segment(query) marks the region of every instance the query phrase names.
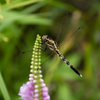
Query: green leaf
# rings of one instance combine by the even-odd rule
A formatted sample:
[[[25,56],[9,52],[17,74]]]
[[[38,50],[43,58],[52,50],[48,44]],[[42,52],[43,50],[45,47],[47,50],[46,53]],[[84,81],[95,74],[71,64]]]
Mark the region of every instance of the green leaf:
[[[2,6],[2,11],[9,10],[21,7],[26,6],[33,3],[44,1],[45,0],[25,0],[23,1],[19,0],[15,0],[13,1],[9,4],[8,5],[6,4]]]
[[[4,100],[11,100],[8,92],[5,84],[3,78],[1,74],[1,71],[0,74],[0,89],[2,94],[4,98]]]
[[[42,24],[47,25],[51,25],[52,21],[51,20],[41,16],[39,14],[35,14],[27,15],[16,12],[10,11],[6,12],[3,12],[1,13],[3,17],[4,18],[0,21],[1,27],[0,25],[0,30],[2,30],[8,26],[16,21],[17,23],[24,24],[40,24],[44,25]]]

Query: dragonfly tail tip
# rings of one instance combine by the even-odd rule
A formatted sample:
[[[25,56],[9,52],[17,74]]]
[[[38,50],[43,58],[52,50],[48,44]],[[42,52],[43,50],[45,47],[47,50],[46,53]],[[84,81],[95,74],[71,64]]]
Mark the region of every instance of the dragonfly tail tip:
[[[82,77],[81,73],[80,76],[81,77]]]

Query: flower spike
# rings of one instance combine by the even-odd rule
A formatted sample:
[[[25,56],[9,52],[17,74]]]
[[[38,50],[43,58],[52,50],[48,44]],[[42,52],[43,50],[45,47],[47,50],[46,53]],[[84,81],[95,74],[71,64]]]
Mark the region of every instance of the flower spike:
[[[29,74],[29,81],[25,84],[22,85],[24,86],[21,86],[19,94],[21,97],[20,99],[25,100],[50,100],[50,97],[48,93],[48,88],[46,87],[46,83],[45,85],[43,78],[42,80],[42,76],[41,72],[42,74],[41,67],[41,38],[38,34],[33,48],[32,60],[31,58],[32,62],[31,60],[31,67],[30,65],[31,71],[30,69],[31,74]]]

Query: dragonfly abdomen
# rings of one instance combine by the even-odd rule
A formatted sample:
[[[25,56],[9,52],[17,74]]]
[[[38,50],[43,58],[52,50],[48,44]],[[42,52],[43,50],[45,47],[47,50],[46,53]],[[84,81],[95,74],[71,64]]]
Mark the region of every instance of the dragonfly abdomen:
[[[82,77],[82,75],[71,65],[67,59],[65,59],[65,57],[61,54],[59,50],[55,50],[55,52],[66,64],[75,72],[80,76]]]

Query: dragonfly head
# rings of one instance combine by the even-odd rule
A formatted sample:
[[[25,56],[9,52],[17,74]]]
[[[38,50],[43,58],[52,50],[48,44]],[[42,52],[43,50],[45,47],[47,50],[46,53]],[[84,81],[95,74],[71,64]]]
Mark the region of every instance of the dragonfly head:
[[[47,41],[48,35],[44,35],[43,37],[42,35],[42,39],[45,43]]]

